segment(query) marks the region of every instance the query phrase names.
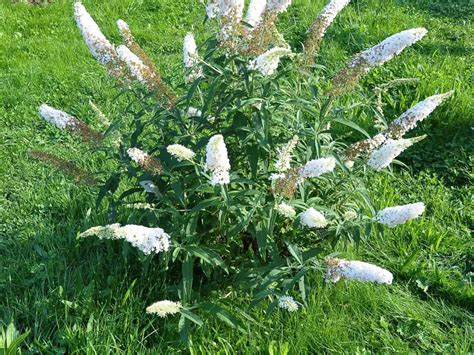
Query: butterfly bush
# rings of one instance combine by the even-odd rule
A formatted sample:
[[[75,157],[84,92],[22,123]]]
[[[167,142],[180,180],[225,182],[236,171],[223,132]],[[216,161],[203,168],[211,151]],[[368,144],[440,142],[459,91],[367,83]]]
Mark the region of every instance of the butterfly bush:
[[[339,12],[351,6],[349,0],[331,0],[309,28],[303,48],[289,46],[278,29],[278,15],[291,8],[291,0],[251,1],[246,10],[244,0],[210,0],[205,8],[210,39],[198,44],[190,31],[183,38],[183,68],[170,80],[163,78],[152,60],[141,47],[124,20],[116,22],[124,43],[111,44],[81,2],[74,3],[74,17],[92,56],[111,73],[128,103],[115,118],[108,114],[106,133],[96,132],[74,116],[44,104],[38,111],[43,118],[65,132],[78,133],[81,138],[94,138],[92,148],[116,162],[111,172],[97,172],[94,182],[100,184],[96,205],[107,210],[107,221],[80,233],[81,248],[95,248],[85,242],[94,236],[114,244],[129,242],[147,264],[159,265],[165,283],[162,292],[169,292],[175,301],[159,301],[147,307],[146,312],[163,317],[170,314],[180,314],[179,329],[186,335],[191,321],[201,326],[200,313],[206,311],[232,322],[222,302],[202,302],[199,291],[205,283],[207,289],[227,285],[250,295],[252,305],[267,303],[267,313],[279,309],[294,312],[307,304],[312,273],[326,273],[326,280],[333,282],[343,279],[392,284],[393,276],[389,271],[366,262],[328,258],[339,246],[352,243],[356,234],[368,238],[382,228],[369,228],[373,223],[393,228],[425,213],[423,202],[391,207],[371,189],[369,176],[385,168],[406,149],[424,137],[408,138],[406,134],[451,96],[452,92],[430,96],[387,124],[383,129],[358,141],[352,137],[366,131],[358,126],[354,105],[344,96],[357,86],[364,93],[363,76],[394,57],[427,35],[426,28],[416,28],[403,31],[358,54],[339,72],[330,75],[330,69],[312,65],[322,39]],[[61,158],[35,151],[31,157],[64,170],[79,182],[88,174]],[[108,145],[105,138],[119,134],[114,144]]]

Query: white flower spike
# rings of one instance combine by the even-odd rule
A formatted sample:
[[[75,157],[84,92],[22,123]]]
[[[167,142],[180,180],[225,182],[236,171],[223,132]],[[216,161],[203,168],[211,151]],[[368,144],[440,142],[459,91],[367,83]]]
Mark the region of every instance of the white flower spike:
[[[278,156],[278,158],[275,164],[275,167],[279,173],[289,170],[291,166],[290,166],[292,155],[292,153],[298,142],[298,136],[295,135],[290,141],[281,148],[277,148]]]
[[[389,271],[369,263],[358,261],[352,261],[334,258],[326,258],[325,262],[328,267],[325,279],[328,282],[336,282],[343,278],[351,280],[355,280],[365,282],[373,282],[386,284],[390,285],[393,280],[393,275]]]
[[[80,1],[74,3],[74,15],[76,22],[89,49],[91,53],[100,63],[105,65],[111,63],[116,65],[116,53],[114,47],[105,37],[97,24],[90,15]]]
[[[328,222],[323,214],[313,208],[309,208],[304,212],[300,215],[301,224],[309,228],[325,228],[328,224]]]
[[[286,310],[290,312],[294,312],[298,310],[299,307],[295,300],[290,296],[280,296],[278,300],[278,307],[282,309]]]
[[[169,250],[170,246],[170,236],[160,228],[150,228],[138,225],[130,225],[120,226],[120,224],[112,224],[112,225],[93,227],[80,234],[80,237],[89,237],[94,235],[101,239],[123,239],[127,241],[147,255],[154,253],[155,254]]]
[[[315,160],[308,161],[305,165],[300,171],[300,176],[303,178],[315,178],[320,176],[323,174],[333,171],[336,165],[336,160],[332,157],[327,158],[322,158]]]
[[[219,134],[219,135],[212,136],[207,145],[206,152],[206,159],[205,170],[210,170],[212,173],[212,178],[211,183],[213,186],[218,185],[224,185],[230,182],[229,170],[230,172],[230,163],[228,158],[227,149],[224,140],[223,136]]]
[[[175,302],[167,300],[162,300],[164,301],[159,301],[151,305],[146,308],[146,312],[150,314],[156,314],[160,317],[165,317],[170,314],[172,315],[180,312],[182,306],[180,302]]]
[[[178,161],[186,160],[190,161],[194,158],[195,154],[191,149],[185,147],[185,146],[178,144],[172,144],[174,145],[170,145],[166,148],[168,153],[175,157]]]
[[[368,161],[368,165],[374,169],[378,171],[389,166],[394,159],[398,156],[405,150],[411,146],[415,143],[420,141],[426,137],[426,135],[423,136],[409,139],[403,139],[395,140],[389,139],[384,143],[380,149],[372,153]]]
[[[296,212],[294,208],[287,204],[283,202],[276,206],[276,211],[283,216],[291,219],[295,217],[296,216]]]
[[[250,62],[249,66],[248,66],[250,70],[257,70],[264,76],[268,76],[274,73],[278,66],[282,57],[287,56],[291,56],[292,54],[291,50],[287,48],[279,47],[275,47],[262,54],[252,61]]]
[[[265,12],[266,4],[267,0],[251,0],[246,14],[245,21],[247,23],[253,27],[254,28],[261,22],[263,13]]]
[[[398,206],[392,207],[388,207],[378,212],[376,216],[376,219],[378,223],[384,224],[391,228],[404,223],[409,220],[414,219],[422,215],[425,210],[425,206],[423,202],[416,203]]]

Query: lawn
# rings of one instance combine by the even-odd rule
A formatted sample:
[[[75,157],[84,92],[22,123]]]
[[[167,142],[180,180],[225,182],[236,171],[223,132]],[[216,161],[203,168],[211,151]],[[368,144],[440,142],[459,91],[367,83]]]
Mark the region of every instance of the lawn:
[[[328,31],[318,62],[334,72],[353,54],[396,32],[413,27],[427,27],[428,37],[364,79],[366,91],[396,78],[418,77],[418,83],[393,88],[384,95],[386,119],[391,120],[420,100],[433,94],[454,90],[454,97],[434,112],[416,131],[416,135],[427,134],[428,138],[404,154],[400,160],[409,167],[397,166],[390,172],[380,172],[368,179],[367,184],[377,207],[423,200],[428,207],[424,218],[364,239],[359,248],[338,247],[345,256],[373,261],[394,272],[395,282],[391,287],[349,282],[327,287],[319,276],[312,277],[315,286],[309,307],[295,314],[275,313],[266,319],[263,306],[249,312],[255,321],[239,332],[213,318],[206,318],[205,327],[193,329],[189,351],[196,353],[223,353],[394,352],[472,353],[474,245],[472,235],[474,208],[474,138],[473,3],[469,0],[354,0]],[[95,128],[101,129],[100,123],[89,105],[89,98],[110,118],[121,113],[114,82],[90,55],[74,23],[71,1],[58,0],[47,6],[31,6],[3,0],[0,4],[0,148],[0,300],[0,326],[13,322],[20,333],[30,331],[21,349],[32,352],[178,352],[186,349],[177,332],[177,319],[163,319],[145,314],[145,307],[166,294],[154,264],[144,265],[119,245],[77,240],[77,232],[106,221],[105,211],[94,208],[97,190],[76,184],[61,173],[29,158],[28,150],[39,149],[56,153],[90,171],[107,170],[108,164],[100,154],[94,155],[77,139],[52,127],[38,117],[37,108],[43,101],[76,115]],[[181,60],[182,37],[192,29],[199,43],[207,37],[203,23],[204,4],[197,0],[117,0],[101,1],[83,0],[86,6],[106,35],[116,43],[121,42],[114,21],[120,17],[128,22],[136,37],[167,79],[175,80]],[[289,12],[283,15],[279,26],[294,49],[304,40],[305,31],[324,4],[324,0],[294,0]],[[249,302],[238,290],[227,285],[208,294],[208,299],[218,299],[238,314]],[[372,126],[367,110],[359,109],[359,123],[370,130]],[[346,100],[361,99],[356,92]],[[356,135],[347,137],[348,141],[361,139]]]

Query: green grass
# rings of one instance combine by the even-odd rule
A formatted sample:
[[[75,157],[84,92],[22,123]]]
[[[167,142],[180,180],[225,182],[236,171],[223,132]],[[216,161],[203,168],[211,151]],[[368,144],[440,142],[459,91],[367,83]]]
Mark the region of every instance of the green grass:
[[[397,167],[393,173],[378,173],[369,180],[369,187],[378,207],[422,200],[428,205],[425,218],[378,235],[374,233],[357,248],[340,248],[341,254],[380,263],[395,273],[395,283],[391,287],[343,283],[325,287],[318,275],[314,275],[315,288],[308,308],[296,314],[275,314],[266,319],[261,308],[249,312],[256,319],[242,334],[208,317],[205,327],[192,333],[192,350],[196,352],[260,353],[350,352],[422,352],[471,353],[474,295],[472,285],[474,247],[471,234],[473,223],[473,116],[473,51],[472,2],[439,0],[358,0],[343,12],[328,32],[319,60],[333,73],[353,54],[400,30],[424,26],[431,31],[427,38],[365,79],[364,87],[370,88],[398,77],[416,77],[421,80],[417,86],[394,88],[386,97],[385,115],[390,120],[422,98],[432,94],[454,89],[456,94],[416,130],[415,134],[428,134],[428,139],[407,151],[400,159],[413,168],[411,174]],[[73,21],[71,1],[57,1],[46,7],[14,5],[5,0],[0,5],[0,123],[0,300],[0,324],[13,321],[20,331],[31,330],[23,349],[35,352],[59,352],[178,351],[184,348],[177,335],[177,321],[172,318],[164,320],[146,315],[143,308],[167,295],[155,265],[141,263],[136,252],[116,243],[91,240],[76,241],[76,233],[91,225],[106,221],[103,212],[93,209],[96,191],[73,183],[58,172],[27,158],[28,149],[41,149],[56,153],[91,171],[102,169],[105,164],[100,156],[92,156],[77,139],[55,129],[38,118],[36,111],[40,103],[46,102],[75,114],[96,128],[101,126],[88,105],[89,97],[108,115],[113,116],[122,110],[116,103],[114,83],[89,54]],[[202,22],[203,6],[199,1],[149,0],[116,0],[97,2],[83,1],[108,37],[119,43],[114,19],[124,18],[165,76],[174,80],[181,55],[181,40],[187,31],[194,28],[198,41],[205,38]],[[304,32],[325,1],[295,0],[290,12],[282,16],[281,28],[295,48],[304,37]],[[216,290],[210,297],[222,300],[231,308],[246,309],[247,300],[235,290]],[[373,116],[361,108],[358,121],[370,129]],[[347,101],[360,99],[356,94]]]

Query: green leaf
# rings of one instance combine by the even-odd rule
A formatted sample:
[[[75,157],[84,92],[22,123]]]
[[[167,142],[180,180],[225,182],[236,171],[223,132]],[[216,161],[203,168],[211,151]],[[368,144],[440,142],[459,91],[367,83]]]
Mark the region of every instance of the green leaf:
[[[191,255],[198,258],[207,263],[213,266],[217,266],[228,272],[228,268],[224,262],[218,254],[212,250],[207,248],[190,245],[182,246],[182,249],[186,251]]]
[[[182,296],[182,300],[185,305],[190,301],[192,292],[193,276],[193,258],[191,258],[188,254],[182,264],[182,290],[183,294]]]
[[[211,206],[215,206],[219,205],[220,201],[220,198],[218,197],[212,197],[202,201],[195,206],[191,209],[191,212],[194,212],[202,210],[207,208]]]
[[[222,307],[214,303],[213,303],[208,302],[201,305],[201,308],[208,310],[211,314],[216,316],[222,321],[231,327],[239,329],[240,331],[244,331],[244,327],[242,322]]]
[[[365,137],[370,138],[371,136],[362,128],[358,125],[352,121],[347,120],[339,118],[336,118],[331,121],[336,122],[337,122],[347,126],[356,130],[363,134]]]
[[[199,326],[201,326],[204,324],[202,320],[194,313],[186,309],[181,309],[181,314],[187,319],[191,321]]]
[[[284,243],[286,243],[288,250],[291,254],[298,262],[301,266],[303,263],[304,258],[303,260],[302,254],[298,247],[294,244],[291,243],[287,241]]]

